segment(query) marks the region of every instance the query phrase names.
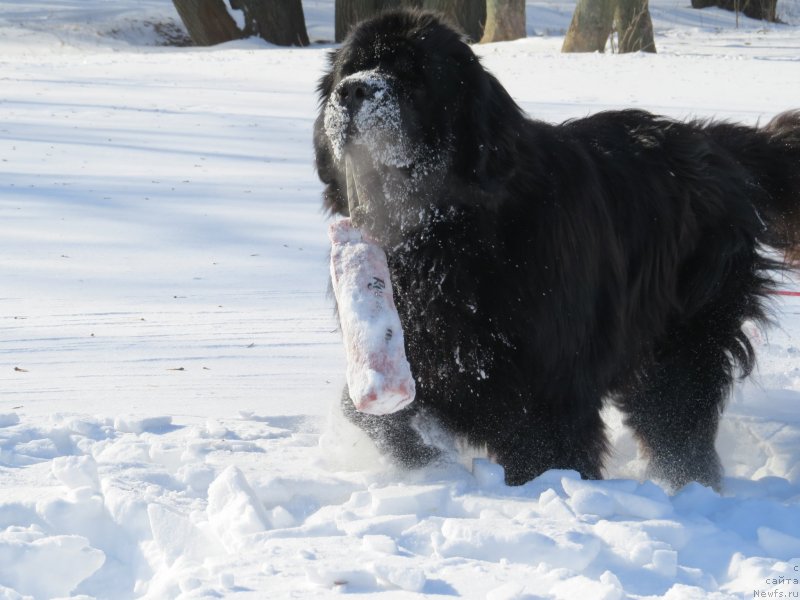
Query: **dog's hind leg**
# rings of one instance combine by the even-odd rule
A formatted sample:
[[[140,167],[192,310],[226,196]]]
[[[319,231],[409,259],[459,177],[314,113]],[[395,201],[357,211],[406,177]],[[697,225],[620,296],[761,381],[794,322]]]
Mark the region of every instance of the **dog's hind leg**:
[[[740,301],[736,306],[717,306],[715,311],[706,311],[675,333],[656,350],[655,359],[642,373],[637,389],[619,398],[616,403],[626,416],[626,422],[633,430],[649,460],[648,476],[666,482],[676,490],[692,480],[719,489],[723,470],[714,445],[722,411],[738,369],[743,376],[752,368],[753,350],[746,336],[741,330],[742,306]],[[758,314],[747,315],[758,319]]]
[[[714,350],[699,345],[689,349],[681,349],[671,355],[663,357],[644,374],[642,388],[627,395],[617,402],[626,416],[626,424],[630,426],[649,460],[648,477],[662,481],[677,489],[692,481],[719,489],[722,472],[719,458],[715,449],[715,442],[722,406],[730,388],[731,380],[725,356]]]
[[[681,305],[661,339],[656,341],[649,359],[639,370],[637,384],[616,400],[650,460],[649,475],[666,482],[676,489],[692,481],[719,489],[723,470],[714,446],[722,411],[735,378],[748,376],[755,364],[755,352],[741,325],[746,321],[766,323],[765,299],[772,286],[771,271],[778,264],[759,253],[751,232],[744,226],[709,229],[694,254],[686,261],[681,274]],[[735,209],[736,197],[728,198],[729,205]]]

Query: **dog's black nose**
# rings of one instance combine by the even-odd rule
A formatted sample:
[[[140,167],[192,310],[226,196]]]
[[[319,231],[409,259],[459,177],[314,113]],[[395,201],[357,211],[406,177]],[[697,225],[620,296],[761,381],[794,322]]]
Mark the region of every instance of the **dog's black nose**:
[[[376,86],[364,80],[343,80],[336,89],[336,93],[342,106],[346,107],[351,114],[355,114],[365,101],[373,98],[376,90]]]

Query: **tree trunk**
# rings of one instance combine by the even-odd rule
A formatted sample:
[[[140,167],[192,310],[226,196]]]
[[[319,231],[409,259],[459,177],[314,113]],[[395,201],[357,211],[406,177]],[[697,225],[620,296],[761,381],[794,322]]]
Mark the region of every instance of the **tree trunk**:
[[[741,12],[751,18],[773,22],[777,22],[777,17],[776,8],[777,0],[691,0],[691,7],[699,9],[714,6],[727,10]]]
[[[243,11],[245,22],[244,34],[248,37],[256,35],[273,44],[284,46],[308,46],[309,42],[301,0],[230,0],[231,7]]]
[[[463,31],[471,41],[476,42],[482,40],[484,26],[487,14],[486,0],[422,0],[422,8],[442,13]]]
[[[616,24],[619,38],[618,53],[637,52],[641,51],[655,53],[656,49],[654,39],[652,22],[649,11],[648,0],[617,0]]]
[[[486,23],[481,43],[515,40],[526,37],[525,0],[486,0]]]
[[[562,47],[562,52],[604,52],[606,43],[612,31],[616,4],[616,0],[578,0],[576,8]]]
[[[233,19],[228,12],[223,0],[173,0],[174,5],[186,28],[194,44],[201,46],[213,45],[241,38],[242,34]]]

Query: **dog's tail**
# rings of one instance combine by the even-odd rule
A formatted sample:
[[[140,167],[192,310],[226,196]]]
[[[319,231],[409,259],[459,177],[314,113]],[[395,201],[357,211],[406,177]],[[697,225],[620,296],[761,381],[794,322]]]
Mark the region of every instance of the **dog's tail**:
[[[717,142],[722,144],[751,175],[753,184],[759,188],[759,193],[753,194],[753,200],[766,227],[764,234],[760,236],[762,242],[784,253],[786,265],[795,269],[800,269],[800,110],[783,112],[763,126],[756,129],[755,136],[752,128],[720,123],[713,136]]]

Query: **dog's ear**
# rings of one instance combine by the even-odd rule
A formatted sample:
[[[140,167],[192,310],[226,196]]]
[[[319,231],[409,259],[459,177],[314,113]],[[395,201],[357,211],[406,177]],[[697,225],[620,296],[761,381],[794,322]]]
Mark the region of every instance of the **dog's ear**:
[[[501,186],[512,174],[516,166],[517,143],[523,129],[525,118],[523,112],[496,78],[481,66],[476,57],[468,70],[471,75],[462,95],[462,108],[455,126],[455,148],[456,156],[454,166],[461,176],[476,183],[485,191],[492,191]]]
[[[318,116],[314,125],[314,135],[315,165],[319,178],[326,185],[323,194],[323,207],[329,215],[338,214],[348,216],[348,205],[343,186],[338,180],[338,172],[328,138],[324,129],[324,114],[325,106],[336,84],[336,65],[339,51],[334,51],[328,54],[329,67],[317,86],[317,90],[319,97],[319,105]]]
[[[335,84],[337,64],[340,50],[333,50],[327,54],[328,67],[325,73],[318,83],[317,89],[319,104],[320,108],[324,108],[325,104],[333,91]]]

